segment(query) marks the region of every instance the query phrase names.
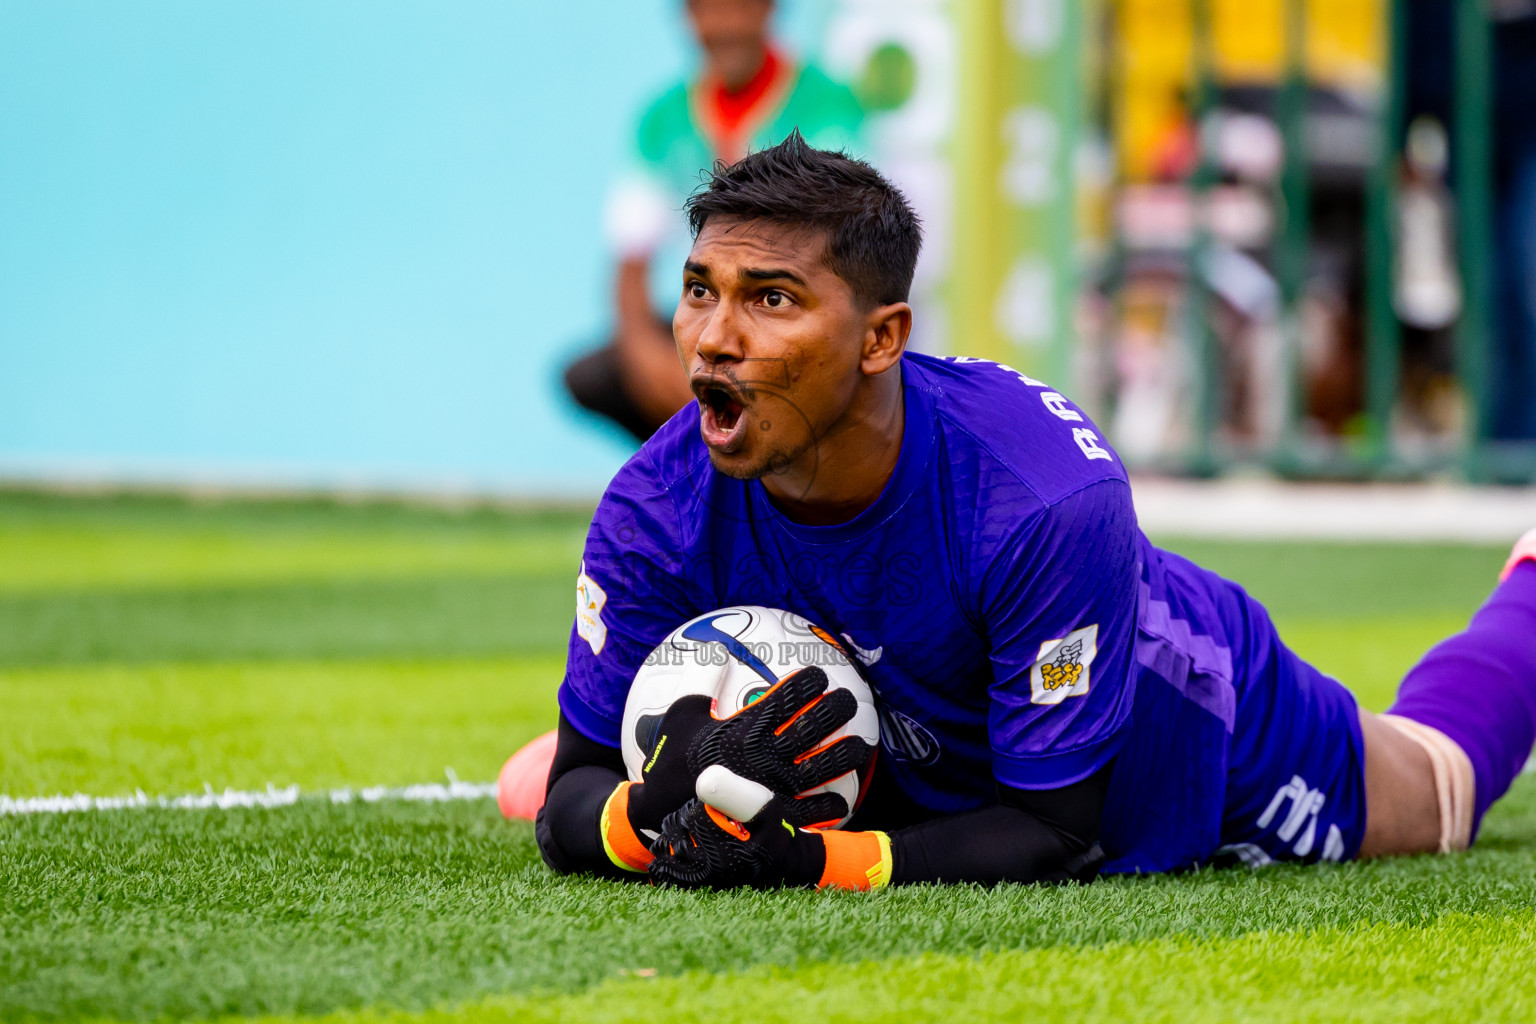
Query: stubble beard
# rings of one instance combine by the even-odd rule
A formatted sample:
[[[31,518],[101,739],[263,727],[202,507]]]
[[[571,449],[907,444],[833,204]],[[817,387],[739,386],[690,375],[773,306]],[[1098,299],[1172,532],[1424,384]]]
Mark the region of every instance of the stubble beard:
[[[736,462],[711,449],[709,453],[712,465],[716,471],[730,478],[742,480],[753,480],[783,472],[793,466],[815,443],[815,438],[807,438],[801,445],[793,449],[781,447],[770,448],[760,456],[748,463]]]

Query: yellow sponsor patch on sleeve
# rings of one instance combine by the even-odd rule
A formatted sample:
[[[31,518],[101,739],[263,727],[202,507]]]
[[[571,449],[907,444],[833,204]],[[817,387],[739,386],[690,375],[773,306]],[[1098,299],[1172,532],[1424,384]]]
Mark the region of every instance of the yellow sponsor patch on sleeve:
[[[1064,637],[1041,643],[1037,660],[1031,668],[1031,702],[1038,705],[1057,705],[1067,698],[1086,695],[1090,687],[1091,666],[1097,652],[1097,623],[1070,632]]]

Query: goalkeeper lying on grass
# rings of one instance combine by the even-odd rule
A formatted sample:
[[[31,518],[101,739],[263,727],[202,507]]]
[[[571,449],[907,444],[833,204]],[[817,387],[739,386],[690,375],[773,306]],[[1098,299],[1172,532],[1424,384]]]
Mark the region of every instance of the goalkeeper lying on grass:
[[[686,264],[673,332],[698,402],[676,415],[616,476],[593,518],[578,588],[583,600],[559,697],[562,718],[537,840],[551,867],[692,886],[795,885],[859,888],[911,882],[1088,879],[1099,873],[1176,871],[1231,856],[1250,863],[1332,860],[1464,848],[1526,760],[1536,736],[1536,530],[1517,549],[1503,580],[1467,631],[1442,642],[1406,677],[1390,715],[1363,712],[1348,691],[1285,648],[1264,609],[1239,587],[1149,543],[1138,528],[1123,467],[1086,416],[1046,385],[996,363],[905,353],[913,313],[906,302],[920,244],[919,224],[901,195],[866,164],[810,148],[797,136],[716,173],[687,206],[696,241]],[[862,751],[836,747],[813,764],[766,740],[821,688],[813,671],[731,728],[685,701],[673,706],[642,781],[628,782],[620,755],[620,723],[628,685],[647,653],[680,622],[737,603],[786,607],[840,635],[863,664],[888,724],[871,794],[845,832],[806,830],[829,809],[782,791],[755,819],[739,824],[698,804],[693,785],[706,750],[768,786],[789,777],[811,786],[856,765]]]

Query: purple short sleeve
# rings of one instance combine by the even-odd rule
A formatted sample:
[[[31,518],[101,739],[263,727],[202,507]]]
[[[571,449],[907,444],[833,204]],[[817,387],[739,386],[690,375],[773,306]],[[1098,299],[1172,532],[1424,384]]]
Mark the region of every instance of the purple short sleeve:
[[[695,615],[680,577],[680,543],[674,505],[665,488],[658,483],[643,449],[614,478],[596,511],[587,538],[576,586],[576,618],[570,637],[565,678],[557,696],[562,713],[577,729],[595,741],[617,747],[625,702],[631,682],[645,657],[674,627]]]
[[[988,732],[995,776],[1003,784],[1024,789],[1048,789],[1070,784],[1092,774],[1113,756],[1126,734],[1134,695],[1133,655],[1140,570],[1137,528],[1128,483],[1106,479],[1041,510],[997,543],[982,585],[983,613],[992,644],[994,680],[989,692]]]

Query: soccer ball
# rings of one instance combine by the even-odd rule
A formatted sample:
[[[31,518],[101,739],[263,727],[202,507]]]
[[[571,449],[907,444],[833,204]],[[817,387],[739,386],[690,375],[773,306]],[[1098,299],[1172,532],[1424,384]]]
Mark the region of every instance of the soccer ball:
[[[858,736],[875,748],[879,741],[878,719],[871,689],[851,663],[841,644],[825,631],[793,612],[757,606],[733,606],[701,615],[676,628],[646,659],[629,689],[622,725],[621,750],[630,780],[640,781],[642,768],[654,750],[663,716],[674,701],[684,696],[699,694],[710,696],[714,715],[722,719],[752,704],[782,678],[799,669],[815,665],[826,671],[830,689],[845,688],[858,699],[858,711],[850,721],[826,738],[828,743],[846,736]],[[809,792],[834,792],[846,799],[850,813],[833,827],[842,827],[857,807],[870,780],[874,764],[874,754],[860,771],[851,772]]]

